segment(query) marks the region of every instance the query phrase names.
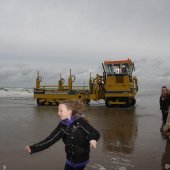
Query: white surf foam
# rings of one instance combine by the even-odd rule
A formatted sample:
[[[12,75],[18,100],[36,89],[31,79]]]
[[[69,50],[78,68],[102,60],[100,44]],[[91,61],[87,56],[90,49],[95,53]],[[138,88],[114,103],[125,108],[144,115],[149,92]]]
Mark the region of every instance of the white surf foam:
[[[33,95],[33,89],[25,88],[0,88],[0,97],[32,97]]]

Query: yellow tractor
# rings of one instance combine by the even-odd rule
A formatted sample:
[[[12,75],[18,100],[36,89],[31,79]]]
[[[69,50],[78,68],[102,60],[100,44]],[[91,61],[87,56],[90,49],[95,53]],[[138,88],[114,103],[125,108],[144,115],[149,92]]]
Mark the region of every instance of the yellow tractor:
[[[134,64],[130,59],[126,59],[128,60],[107,61],[104,61],[103,65],[104,73],[104,87],[105,93],[104,97],[105,103],[107,107],[118,106],[122,106],[127,107],[135,105],[136,102],[135,97],[136,94],[138,90],[138,84],[136,76],[133,76],[132,74],[135,69]]]
[[[105,105],[108,107],[130,107],[134,105],[136,101],[135,96],[138,90],[138,85],[136,76],[132,76],[132,72],[135,70],[134,63],[129,59],[125,60],[109,61],[105,61],[102,63],[103,69],[103,76],[97,74],[95,78],[92,78],[90,72],[89,86],[74,86],[75,76],[71,74],[71,69],[70,74],[68,78],[68,84],[66,85],[64,80],[60,73],[60,78],[57,85],[41,85],[42,77],[37,72],[36,86],[34,89],[34,98],[37,99],[37,105],[58,105],[59,101],[69,99],[75,99],[82,100],[85,104],[89,104],[91,100],[97,101],[101,99],[105,101]]]

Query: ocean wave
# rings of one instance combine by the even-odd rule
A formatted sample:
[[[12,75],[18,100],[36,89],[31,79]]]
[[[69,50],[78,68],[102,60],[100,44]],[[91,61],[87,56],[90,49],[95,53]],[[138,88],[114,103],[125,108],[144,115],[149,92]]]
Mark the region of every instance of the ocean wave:
[[[0,97],[32,97],[33,95],[33,89],[27,88],[0,88]]]

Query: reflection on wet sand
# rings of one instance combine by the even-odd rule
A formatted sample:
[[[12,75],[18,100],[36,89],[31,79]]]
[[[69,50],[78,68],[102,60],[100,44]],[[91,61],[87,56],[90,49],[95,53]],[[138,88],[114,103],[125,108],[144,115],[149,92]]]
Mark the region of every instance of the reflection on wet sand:
[[[165,151],[162,156],[162,161],[161,159],[162,165],[161,163],[162,167],[162,170],[166,170],[170,169],[170,143],[168,140],[165,147]]]
[[[134,152],[135,141],[138,133],[137,129],[136,112],[135,114],[136,110],[135,108],[124,109],[118,108],[112,108],[100,107],[102,106],[95,107],[91,106],[89,111],[90,115],[86,115],[92,120],[89,121],[95,121],[92,123],[96,126],[94,127],[99,127],[99,130],[101,134],[101,138],[100,140],[101,144],[98,153],[94,154],[98,156],[100,155],[102,161],[101,164],[93,164],[86,170],[105,169],[110,170],[115,169],[113,170],[120,169],[129,169],[134,168],[134,165],[131,160],[134,155],[133,150]]]
[[[97,145],[97,149],[92,149],[90,161],[85,170],[157,170],[170,170],[169,163],[170,165],[170,142],[167,142],[166,139],[162,138],[160,132],[161,116],[158,103],[156,102],[160,95],[152,95],[148,94],[139,96],[135,108],[124,109],[108,108],[101,104],[91,104],[88,108],[87,112],[85,115],[92,125],[98,129],[101,135],[101,137]],[[57,107],[37,107],[32,99],[24,98],[0,98],[0,137],[1,135],[0,144],[0,169],[6,166],[7,169],[26,170],[34,170],[39,169],[43,170],[50,169],[57,169],[61,170],[64,169],[65,159],[65,155],[63,142],[60,141],[48,150],[41,153],[37,153],[36,155],[28,155],[23,149],[25,145],[34,143],[44,138],[55,128],[59,121],[59,119],[56,115]]]
[[[119,152],[123,153],[128,154],[132,152],[134,148],[135,139],[137,135],[137,125],[135,117],[135,108],[131,109],[133,110],[119,109],[114,109],[114,115],[112,110],[108,110],[107,117],[108,115],[107,119],[111,121],[108,121],[107,127],[104,132],[103,137],[103,146],[106,151],[115,152]]]

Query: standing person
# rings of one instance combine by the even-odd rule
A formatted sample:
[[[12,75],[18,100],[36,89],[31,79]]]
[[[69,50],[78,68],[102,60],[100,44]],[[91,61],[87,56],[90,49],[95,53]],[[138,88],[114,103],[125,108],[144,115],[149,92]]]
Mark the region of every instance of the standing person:
[[[162,112],[162,125],[163,127],[166,123],[168,114],[169,106],[170,99],[169,92],[166,86],[162,86],[160,98],[160,109]]]
[[[41,151],[48,148],[59,140],[62,139],[65,145],[66,156],[66,160],[65,169],[63,170],[83,170],[86,166],[89,161],[90,147],[90,146],[96,148],[96,145],[98,140],[100,136],[99,132],[91,125],[87,121],[82,114],[85,110],[86,108],[84,104],[79,100],[64,100],[59,103],[58,110],[58,116],[59,116],[61,120],[56,128],[47,138],[42,141],[31,146],[26,146],[25,149],[30,154]]]

